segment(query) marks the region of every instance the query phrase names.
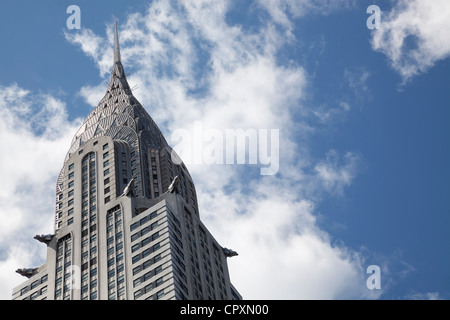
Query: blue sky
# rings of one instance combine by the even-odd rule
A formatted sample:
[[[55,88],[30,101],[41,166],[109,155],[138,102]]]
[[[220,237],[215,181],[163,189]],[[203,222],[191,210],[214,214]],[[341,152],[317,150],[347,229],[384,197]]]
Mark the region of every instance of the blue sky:
[[[135,95],[162,129],[170,144],[172,131],[181,128],[191,129],[195,120],[218,129],[280,129],[280,168],[275,176],[260,176],[256,165],[188,165],[197,187],[201,218],[221,244],[238,251],[240,255],[229,260],[231,280],[245,298],[294,299],[421,299],[450,297],[449,255],[450,193],[449,111],[450,91],[450,7],[447,1],[354,1],[348,0],[326,1],[249,1],[76,1],[60,1],[47,5],[33,1],[13,1],[0,3],[0,38],[2,42],[0,76],[0,147],[10,152],[0,156],[0,218],[0,298],[9,299],[12,287],[24,280],[14,273],[15,268],[43,264],[46,251],[31,238],[36,234],[52,232],[55,180],[76,129],[104,94],[112,61],[112,17],[117,16],[124,65],[131,87],[136,86]],[[73,3],[81,8],[81,30],[68,30],[66,8]],[[381,8],[381,29],[368,30],[366,8],[373,3]],[[381,290],[368,290],[366,268],[377,264],[381,269]]]

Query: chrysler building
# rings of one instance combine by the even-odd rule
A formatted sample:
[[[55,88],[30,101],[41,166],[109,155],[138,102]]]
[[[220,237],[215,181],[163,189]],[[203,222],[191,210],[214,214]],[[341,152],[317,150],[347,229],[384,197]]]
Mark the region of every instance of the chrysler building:
[[[75,134],[56,183],[55,225],[53,234],[39,234],[34,237],[47,247],[47,261],[39,267],[26,267],[16,270],[28,280],[13,289],[13,300],[153,300],[242,299],[231,283],[226,259],[238,253],[220,246],[200,219],[194,183],[185,165],[174,159],[174,154],[157,125],[133,95],[122,66],[117,26],[115,22],[114,62],[106,94]]]

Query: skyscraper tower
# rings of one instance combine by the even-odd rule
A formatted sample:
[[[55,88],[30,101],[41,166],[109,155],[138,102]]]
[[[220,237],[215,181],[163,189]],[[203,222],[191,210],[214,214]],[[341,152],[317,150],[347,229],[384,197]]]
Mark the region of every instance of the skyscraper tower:
[[[109,84],[105,95],[98,105],[89,115],[74,137],[57,180],[54,234],[38,235],[34,238],[47,246],[47,262],[40,267],[17,269],[18,273],[29,279],[13,289],[13,300],[32,299],[112,300],[121,299],[193,299],[242,299],[231,283],[226,260],[237,253],[220,246],[200,220],[194,183],[185,165],[174,159],[172,151],[155,122],[133,95],[125,75],[121,60],[117,26],[115,22],[114,63]]]

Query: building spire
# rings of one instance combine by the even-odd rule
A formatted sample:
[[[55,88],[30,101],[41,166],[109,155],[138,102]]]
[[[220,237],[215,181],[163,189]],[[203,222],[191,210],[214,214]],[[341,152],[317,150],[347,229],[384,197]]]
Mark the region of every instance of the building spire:
[[[114,40],[114,63],[119,62],[121,62],[120,50],[118,33],[117,26],[116,18],[114,18],[114,33],[115,31]]]

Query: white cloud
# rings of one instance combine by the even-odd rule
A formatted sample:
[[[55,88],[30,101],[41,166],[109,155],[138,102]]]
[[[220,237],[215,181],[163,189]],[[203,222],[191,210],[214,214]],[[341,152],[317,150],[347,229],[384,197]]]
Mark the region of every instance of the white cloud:
[[[100,71],[100,75],[103,76],[111,69],[111,64],[113,53],[109,50],[107,50],[108,44],[112,42],[112,32],[110,36],[111,41],[108,41],[94,34],[92,30],[86,28],[82,28],[79,32],[68,32],[64,31],[65,38],[70,42],[75,43],[81,46],[81,50],[91,58],[98,63],[98,66]]]
[[[346,153],[344,157],[344,165],[340,164],[338,153],[334,150],[330,150],[327,155],[326,159],[316,164],[315,169],[320,182],[325,190],[333,194],[342,195],[344,188],[350,186],[358,171],[358,167],[361,163],[361,158],[356,154],[349,152]]]
[[[291,18],[300,18],[308,14],[314,14],[327,15],[334,12],[350,8],[354,6],[355,2],[354,0],[280,0],[258,0],[257,3],[271,15],[273,22],[279,24],[285,28],[287,34],[291,39],[293,36],[291,32],[294,26]]]
[[[432,1],[424,0],[401,0],[396,3],[394,8],[389,12],[382,12],[381,19],[381,28],[372,32],[372,46],[374,50],[384,53],[388,58],[392,67],[400,74],[404,82],[405,82],[420,74],[425,72],[431,68],[438,62],[450,56],[450,40],[447,32],[450,28],[450,2],[446,0],[436,0]]]
[[[439,293],[435,292],[420,293],[416,292],[412,292],[412,293],[405,298],[405,299],[412,300],[442,300]]]
[[[328,234],[317,227],[314,211],[314,204],[310,201],[297,199],[296,191],[292,183],[275,185],[270,183],[254,184],[251,194],[239,195],[238,191],[229,196],[219,192],[212,194],[203,191],[198,195],[204,209],[201,216],[212,233],[223,245],[237,251],[239,256],[228,259],[232,280],[245,299],[332,299],[355,298],[373,298],[380,294],[367,290],[361,264],[362,257],[357,253],[347,249],[343,246],[333,244]]]
[[[82,98],[84,98],[85,102],[94,108],[97,106],[100,101],[104,96],[106,91],[105,86],[106,88],[106,82],[103,82],[98,85],[93,87],[91,86],[85,86],[80,89],[79,94]]]
[[[12,286],[16,285],[23,281],[22,277],[14,273],[17,268],[26,267],[32,267],[28,264],[42,264],[45,260],[45,248],[32,239],[35,234],[53,232],[54,204],[54,198],[57,174],[62,165],[66,151],[79,121],[73,123],[68,121],[64,103],[55,97],[44,94],[36,94],[12,84],[8,86],[0,86],[0,108],[2,116],[0,120],[0,148],[3,152],[0,158],[0,175],[2,183],[0,185],[0,242],[0,299],[10,299]]]

